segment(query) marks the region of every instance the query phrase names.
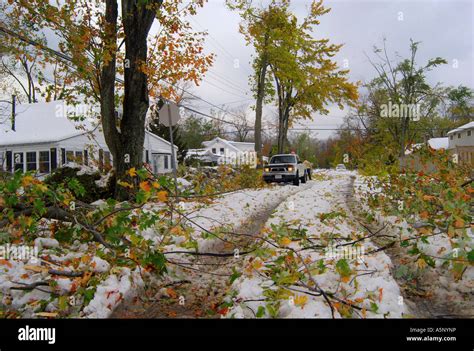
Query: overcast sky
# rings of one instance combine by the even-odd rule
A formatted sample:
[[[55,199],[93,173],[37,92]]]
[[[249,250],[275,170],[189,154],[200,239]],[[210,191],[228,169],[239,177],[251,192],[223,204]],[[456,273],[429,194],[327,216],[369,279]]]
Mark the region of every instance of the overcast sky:
[[[336,58],[341,67],[345,61],[349,64],[350,80],[366,82],[374,78],[374,70],[369,63],[365,54],[371,55],[373,46],[382,44],[382,38],[386,38],[389,52],[394,56],[398,53],[405,58],[409,51],[409,38],[422,42],[419,48],[418,61],[422,65],[430,58],[440,56],[447,60],[448,64],[429,73],[429,81],[433,83],[440,82],[447,86],[452,85],[457,86],[461,84],[474,88],[474,53],[473,49],[474,29],[473,21],[474,15],[473,1],[443,0],[388,1],[384,0],[363,1],[355,0],[332,0],[324,3],[333,10],[321,18],[321,22],[314,34],[319,38],[328,38],[335,44],[345,44]],[[209,0],[196,16],[190,20],[197,30],[206,29],[209,33],[206,44],[206,51],[216,53],[216,61],[201,86],[191,89],[199,96],[218,105],[236,106],[253,103],[249,90],[248,77],[252,72],[250,64],[253,52],[252,48],[246,46],[243,37],[238,31],[239,15],[228,10],[222,0]],[[333,128],[338,126],[346,112],[332,107],[330,116],[315,116],[314,122],[305,122],[304,125],[320,128]],[[309,0],[292,0],[292,9],[300,18],[308,12]],[[325,138],[332,132],[326,131],[317,131],[319,137]],[[210,108],[201,102],[200,107],[204,109]],[[240,64],[236,69],[235,60]],[[254,1],[257,5],[261,1]]]

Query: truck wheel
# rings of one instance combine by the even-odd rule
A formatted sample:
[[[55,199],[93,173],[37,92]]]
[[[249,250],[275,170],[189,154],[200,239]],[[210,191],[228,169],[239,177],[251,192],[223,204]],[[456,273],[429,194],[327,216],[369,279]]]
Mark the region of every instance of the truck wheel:
[[[295,179],[293,181],[293,185],[298,186],[299,186],[300,179],[299,177],[299,173],[297,172]]]
[[[305,184],[307,180],[307,175],[305,171],[304,174],[302,178],[301,179],[301,183]]]

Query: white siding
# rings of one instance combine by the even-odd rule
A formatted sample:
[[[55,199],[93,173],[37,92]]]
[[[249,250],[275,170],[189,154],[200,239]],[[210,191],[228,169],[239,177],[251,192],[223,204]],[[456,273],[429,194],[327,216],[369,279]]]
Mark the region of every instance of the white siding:
[[[460,146],[474,146],[474,129],[469,129],[471,130],[467,130],[456,132],[455,132],[449,135],[449,148],[451,149]]]
[[[39,169],[40,151],[50,151],[51,148],[57,148],[56,161],[57,167],[62,167],[62,148],[67,154],[72,152],[75,159],[77,153],[81,153],[83,161],[84,159],[84,151],[87,150],[88,165],[99,167],[99,150],[102,150],[106,156],[109,151],[105,139],[101,131],[97,128],[93,133],[87,133],[62,140],[57,143],[31,144],[27,145],[3,146],[0,147],[0,165],[1,169],[6,170],[6,152],[11,150],[13,162],[12,169],[15,164],[14,159],[16,154],[22,155],[22,167],[23,171],[27,171],[26,152],[36,152],[36,169]],[[146,151],[148,151],[150,164],[152,164],[152,155],[161,155],[154,158],[158,158],[159,164],[156,170],[159,173],[168,173],[172,171],[171,160],[171,149],[170,144],[159,138],[146,133],[145,138],[143,157],[143,161],[146,161]],[[177,149],[175,146],[175,160],[177,156]],[[112,156],[110,153],[110,159],[113,164]],[[49,160],[50,165],[48,169],[51,169],[51,160]],[[68,162],[65,154],[66,162]]]

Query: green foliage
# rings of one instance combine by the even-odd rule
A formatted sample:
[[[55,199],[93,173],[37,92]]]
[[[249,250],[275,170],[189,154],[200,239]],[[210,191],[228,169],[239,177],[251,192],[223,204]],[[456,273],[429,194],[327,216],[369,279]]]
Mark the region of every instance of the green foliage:
[[[37,237],[44,236],[45,223],[51,236],[59,241],[61,246],[57,248],[58,254],[75,251],[77,243],[87,244],[88,250],[82,257],[71,259],[63,263],[76,270],[80,263],[85,264],[90,263],[91,255],[95,255],[107,261],[115,269],[122,267],[133,269],[138,268],[160,275],[166,274],[168,262],[162,250],[174,234],[170,232],[170,223],[163,215],[167,209],[161,205],[144,211],[142,202],[119,202],[111,198],[96,206],[79,204],[78,197],[85,197],[86,190],[79,178],[63,176],[61,183],[55,183],[50,180],[49,184],[35,178],[29,173],[17,172],[0,182],[0,226],[6,233],[3,241],[31,245]],[[144,196],[149,203],[166,203],[168,193],[163,188],[169,181],[166,177],[156,180],[150,178],[150,174],[143,170],[132,169],[127,172],[131,183],[121,182],[129,191]],[[82,303],[69,307],[62,296],[58,301],[61,316],[76,313],[90,302],[94,296],[98,283],[106,277],[86,270],[83,277],[74,283],[69,295]],[[141,232],[151,228],[162,234],[164,238],[159,245],[141,236]],[[55,288],[57,282],[52,278],[50,287]],[[43,303],[36,310],[43,311]],[[51,295],[52,300],[60,297]],[[186,229],[180,229],[179,235]]]
[[[99,187],[96,182],[101,179],[102,174],[99,171],[77,175],[81,168],[75,167],[62,167],[53,172],[45,179],[45,183],[53,189],[67,189],[73,192],[76,199],[85,202],[90,203],[100,199],[108,198],[113,195],[115,182],[113,176],[109,177],[108,184],[104,187]]]
[[[382,210],[386,214],[398,216],[410,223],[423,222],[424,226],[417,226],[411,234],[411,240],[405,240],[401,242],[401,246],[407,248],[408,252],[420,267],[429,266],[434,267],[435,263],[434,258],[422,252],[418,245],[419,242],[427,243],[429,237],[437,233],[442,232],[450,238],[452,251],[442,258],[447,266],[450,266],[456,279],[461,279],[463,269],[469,264],[471,252],[474,246],[472,238],[468,233],[472,220],[471,205],[473,200],[474,188],[471,184],[464,184],[469,177],[471,169],[468,165],[454,163],[451,155],[446,150],[436,151],[425,147],[417,151],[418,160],[421,166],[412,168],[408,166],[400,172],[394,172],[383,178],[373,179],[372,187],[380,189],[380,192],[373,193],[368,196],[368,203],[374,209]],[[454,258],[454,248],[458,252]]]

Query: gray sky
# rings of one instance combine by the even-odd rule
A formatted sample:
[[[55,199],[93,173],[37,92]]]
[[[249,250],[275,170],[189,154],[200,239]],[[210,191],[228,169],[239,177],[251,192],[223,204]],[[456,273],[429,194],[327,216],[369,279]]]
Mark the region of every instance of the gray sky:
[[[319,38],[328,38],[335,44],[345,44],[336,58],[341,67],[345,61],[349,64],[350,80],[366,82],[374,78],[374,70],[369,63],[364,53],[372,57],[372,46],[382,44],[382,39],[386,37],[388,50],[394,55],[397,51],[403,58],[407,56],[409,49],[409,40],[421,41],[418,54],[418,62],[423,65],[430,58],[440,56],[447,60],[448,64],[434,70],[428,76],[430,82],[457,86],[461,84],[474,88],[474,53],[473,48],[474,28],[473,24],[474,12],[473,1],[465,0],[437,0],[394,1],[382,0],[365,1],[353,0],[334,0],[325,2],[325,6],[332,8],[331,12],[321,17],[321,22],[314,34]],[[252,72],[250,64],[253,49],[246,46],[242,35],[238,32],[239,16],[226,8],[223,0],[209,0],[196,16],[190,20],[197,30],[206,29],[209,33],[206,43],[206,50],[217,55],[215,63],[201,85],[191,90],[199,96],[218,105],[224,104],[235,107],[241,104],[252,104],[252,100],[244,100],[251,98],[248,85],[248,77]],[[315,116],[314,122],[307,121],[302,124],[312,127],[325,128],[337,127],[348,110],[331,109],[330,116]],[[310,0],[293,0],[292,8],[298,16],[305,16]],[[332,132],[318,131],[318,137],[325,138]],[[204,109],[210,108],[203,103],[198,106]],[[238,69],[234,65],[235,59],[240,63]],[[271,116],[271,111],[267,110],[267,114]]]

